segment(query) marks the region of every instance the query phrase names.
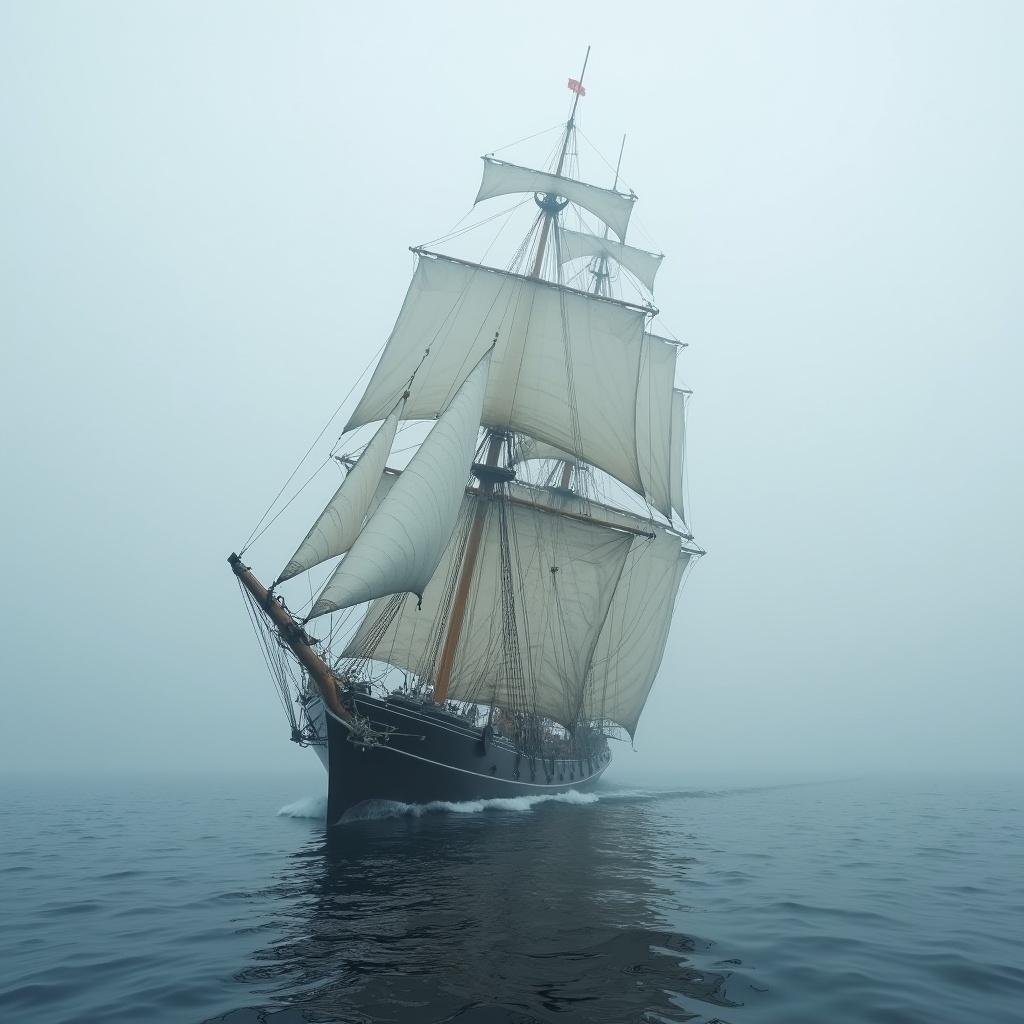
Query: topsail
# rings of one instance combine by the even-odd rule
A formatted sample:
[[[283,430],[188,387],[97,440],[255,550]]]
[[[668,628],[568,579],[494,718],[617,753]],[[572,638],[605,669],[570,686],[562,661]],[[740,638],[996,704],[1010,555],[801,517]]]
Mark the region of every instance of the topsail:
[[[638,466],[642,487],[637,489],[655,509],[670,519],[673,507],[682,515],[681,497],[676,502],[674,488],[681,485],[682,419],[675,408],[675,396],[682,396],[673,386],[679,342],[648,334],[645,338],[637,386],[635,413],[635,431]],[[577,453],[546,443],[530,439],[522,444],[516,456],[519,461],[546,459],[576,463],[580,461]]]
[[[346,429],[384,418],[416,372],[402,418],[431,419],[444,407],[461,372],[478,359],[497,337],[482,415],[482,425],[501,431],[513,430],[576,454],[642,494],[645,489],[638,450],[637,407],[642,358],[650,343],[643,333],[649,309],[545,282],[422,252],[404,303],[384,353]]]

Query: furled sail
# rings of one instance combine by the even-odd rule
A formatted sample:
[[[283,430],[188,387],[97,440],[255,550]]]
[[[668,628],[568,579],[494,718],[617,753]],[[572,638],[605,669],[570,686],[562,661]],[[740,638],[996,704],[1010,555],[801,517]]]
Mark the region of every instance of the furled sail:
[[[483,177],[475,203],[502,195],[528,192],[558,195],[594,214],[623,240],[636,197],[557,175],[504,162],[485,156]]]
[[[277,582],[283,582],[331,558],[342,554],[349,550],[363,526],[369,513],[392,446],[404,403],[404,398],[396,406],[373,436],[359,459],[349,471],[333,496],[279,576]]]
[[[557,249],[559,261],[564,263],[575,259],[601,257],[612,258],[637,278],[649,291],[653,292],[655,276],[664,256],[591,234],[563,228],[557,232]]]
[[[683,499],[683,465],[685,442],[685,392],[674,388],[672,395],[671,428],[671,506],[685,523]]]
[[[482,357],[360,533],[314,605],[309,618],[401,591],[421,595],[450,541],[474,456],[491,355],[487,353]]]
[[[637,451],[637,394],[647,308],[599,297],[539,280],[423,252],[391,337],[347,429],[384,418],[405,389],[414,370],[416,374],[403,415],[407,419],[432,419],[448,400],[454,385],[497,336],[482,418],[485,427],[518,431],[581,457],[642,494],[644,489]]]
[[[679,536],[663,530],[653,541],[639,538],[634,541],[602,629],[592,661],[592,676],[585,690],[584,718],[609,721],[620,725],[633,735],[662,660],[682,575],[694,554],[680,548]]]
[[[518,566],[513,587],[518,648],[521,653],[525,692],[519,690],[514,676],[507,674],[502,624],[501,526],[498,503],[490,503],[469,597],[468,609],[449,683],[448,697],[535,712],[570,726],[577,722],[585,703],[584,691],[592,657],[624,565],[635,535],[514,504],[507,507],[507,534],[512,537]],[[375,602],[343,654],[349,657],[372,657],[431,679],[435,666],[424,663],[432,647],[429,640],[443,614],[447,582],[462,551],[458,531],[423,595],[422,609],[407,601],[381,634],[378,623],[385,602]],[[466,497],[468,515],[478,498]]]

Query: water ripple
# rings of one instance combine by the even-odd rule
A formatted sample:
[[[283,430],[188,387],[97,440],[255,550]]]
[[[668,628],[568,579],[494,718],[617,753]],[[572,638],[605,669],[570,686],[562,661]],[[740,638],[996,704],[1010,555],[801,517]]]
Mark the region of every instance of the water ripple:
[[[49,1024],[72,1022],[361,1022],[365,1024],[630,1022],[758,1024],[1016,1022],[1024,999],[1024,899],[1022,789],[1020,781],[902,783],[861,780],[823,785],[653,790],[626,788],[562,800],[373,808],[324,835],[322,795],[297,799],[279,783],[226,780],[216,783],[137,783],[115,792],[62,785],[50,792],[5,789],[4,913],[0,920],[0,1019]]]

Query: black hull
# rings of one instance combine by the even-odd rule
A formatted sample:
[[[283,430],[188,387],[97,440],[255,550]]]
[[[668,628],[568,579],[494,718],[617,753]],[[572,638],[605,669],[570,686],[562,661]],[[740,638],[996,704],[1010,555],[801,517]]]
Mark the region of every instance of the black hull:
[[[328,825],[336,824],[345,812],[367,801],[395,801],[412,805],[438,801],[455,802],[483,799],[545,796],[593,787],[609,764],[612,756],[606,747],[584,758],[529,758],[504,738],[494,737],[485,742],[480,731],[451,716],[418,709],[415,705],[393,700],[384,701],[360,695],[354,698],[355,713],[369,720],[375,731],[388,735],[386,742],[364,745],[345,722],[325,710],[328,751]]]

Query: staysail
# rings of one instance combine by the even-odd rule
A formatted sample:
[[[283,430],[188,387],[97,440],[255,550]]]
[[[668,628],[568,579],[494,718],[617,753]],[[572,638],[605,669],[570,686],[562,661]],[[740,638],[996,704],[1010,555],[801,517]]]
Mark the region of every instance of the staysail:
[[[349,471],[333,496],[279,576],[277,582],[283,582],[325,561],[348,551],[359,534],[368,515],[391,449],[405,400],[401,399],[376,432],[359,459]]]
[[[441,415],[397,482],[392,486],[317,599],[309,618],[395,593],[406,592],[422,594],[451,537],[473,460],[491,356],[487,351]]]

